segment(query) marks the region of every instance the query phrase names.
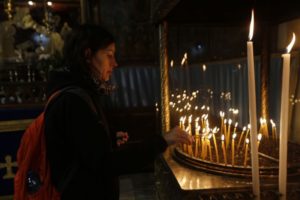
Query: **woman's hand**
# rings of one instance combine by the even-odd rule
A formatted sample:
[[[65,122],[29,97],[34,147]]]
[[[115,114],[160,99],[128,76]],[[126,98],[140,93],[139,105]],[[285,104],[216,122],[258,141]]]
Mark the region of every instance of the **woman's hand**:
[[[174,128],[168,132],[163,136],[166,141],[169,144],[167,145],[172,145],[177,143],[181,143],[190,144],[194,141],[193,137],[183,130],[178,127],[176,127]]]
[[[119,146],[126,143],[127,142],[129,137],[127,132],[120,131],[119,130],[116,134],[117,141],[116,142],[118,146]]]

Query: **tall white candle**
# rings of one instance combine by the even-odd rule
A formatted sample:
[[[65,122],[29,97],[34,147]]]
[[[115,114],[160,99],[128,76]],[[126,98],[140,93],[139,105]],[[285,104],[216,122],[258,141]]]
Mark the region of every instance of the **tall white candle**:
[[[279,191],[281,195],[279,199],[284,200],[286,199],[286,193],[287,171],[287,156],[288,134],[288,123],[289,101],[289,93],[290,85],[289,87],[290,77],[290,55],[289,53],[291,49],[295,42],[295,35],[293,32],[293,37],[291,42],[288,46],[287,49],[287,53],[282,55],[283,61],[282,87],[281,98],[281,105],[280,126],[280,142],[279,163]]]
[[[260,199],[260,190],[259,169],[258,155],[257,142],[257,124],[256,103],[256,99],[255,78],[254,57],[253,52],[253,42],[251,41],[253,36],[254,26],[254,12],[252,9],[252,14],[250,26],[249,37],[249,41],[247,42],[248,74],[248,83],[249,105],[250,120],[251,128],[251,132],[250,136],[251,146],[251,153],[252,175],[252,181],[253,193],[255,197],[255,199]]]

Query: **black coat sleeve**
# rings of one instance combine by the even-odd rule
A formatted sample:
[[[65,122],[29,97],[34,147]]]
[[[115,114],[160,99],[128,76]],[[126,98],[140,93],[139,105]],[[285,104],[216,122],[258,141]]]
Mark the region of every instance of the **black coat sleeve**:
[[[99,117],[95,115],[87,103],[82,99],[74,94],[65,94],[56,101],[49,109],[47,114],[49,123],[52,119],[52,126],[58,126],[53,122],[60,121],[56,123],[64,127],[63,130],[66,133],[62,133],[66,139],[67,147],[73,151],[80,163],[85,165],[88,169],[96,172],[102,169],[114,169],[113,171],[117,174],[126,173],[126,172],[141,168],[146,165],[154,161],[155,158],[166,149],[167,145],[166,141],[160,135],[154,135],[150,138],[139,143],[123,148],[118,149],[112,148],[112,143],[111,136],[105,130],[103,123]]]

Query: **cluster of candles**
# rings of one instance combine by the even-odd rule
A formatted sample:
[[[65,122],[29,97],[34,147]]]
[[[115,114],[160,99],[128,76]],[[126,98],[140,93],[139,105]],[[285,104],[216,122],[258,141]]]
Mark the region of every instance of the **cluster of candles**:
[[[204,104],[202,107],[194,106],[198,95],[200,91],[193,91],[190,96],[184,90],[182,94],[172,94],[171,97],[172,101],[170,103],[171,110],[175,112],[175,116],[179,117],[179,127],[184,130],[195,138],[195,142],[189,146],[184,144],[180,145],[181,150],[190,156],[213,162],[235,166],[239,157],[240,156],[244,156],[238,160],[242,161],[244,162],[237,164],[247,167],[249,158],[250,142],[249,138],[251,126],[249,124],[241,129],[239,129],[238,124],[236,120],[239,113],[239,109],[230,108],[228,111],[228,116],[233,118],[225,119],[225,112],[221,111],[219,113],[217,126],[211,127],[210,118],[210,108]],[[268,124],[266,119],[260,117],[260,124],[259,133],[257,136],[257,145],[259,149],[262,138],[277,140],[276,125],[273,120],[269,120],[272,127],[272,135],[269,136]],[[178,121],[177,117],[176,121]]]
[[[242,131],[238,132],[238,123],[233,124],[231,119],[224,119],[224,112],[220,112],[221,121],[220,128],[216,126],[217,127],[212,128],[210,127],[209,118],[209,114],[204,114],[200,117],[196,117],[194,120],[195,122],[193,127],[193,115],[180,117],[179,124],[180,128],[181,128],[191,135],[195,136],[195,143],[191,145],[181,145],[182,151],[194,157],[203,159],[204,160],[208,160],[212,162],[223,163],[226,165],[230,164],[233,166],[235,166],[237,156],[240,155],[239,152],[244,151],[243,164],[246,168],[248,160],[249,142],[250,125],[246,128],[245,126]],[[257,138],[258,148],[263,135],[262,133],[259,133]],[[223,159],[220,159],[220,155],[219,148],[222,152]],[[261,127],[262,131],[266,127],[264,123]],[[229,160],[228,155],[231,155],[231,160]],[[213,159],[213,154],[215,155],[215,159]]]
[[[225,164],[227,163],[226,152],[231,143],[231,155],[232,159],[231,164],[234,165],[235,151],[239,151],[240,141],[244,140],[245,150],[244,166],[247,166],[248,146],[249,142],[251,143],[251,151],[252,181],[253,193],[256,199],[260,199],[259,163],[258,158],[258,151],[260,140],[263,138],[270,139],[268,129],[267,120],[262,118],[258,134],[257,135],[256,93],[255,86],[254,59],[253,44],[252,40],[254,32],[254,10],[252,10],[251,19],[249,30],[249,41],[247,41],[247,53],[248,75],[248,87],[249,105],[250,123],[252,128],[244,128],[239,137],[239,142],[237,148],[235,148],[235,140],[238,136],[237,129],[237,123],[235,124],[233,133],[231,129],[232,120],[228,119],[228,121],[224,119],[225,114],[222,111],[221,122],[221,131],[217,127],[212,130],[209,126],[208,116],[205,117],[201,116],[201,125],[197,124],[200,118],[196,117],[194,136],[197,138],[194,152],[192,146],[184,146],[182,147],[184,151],[194,156],[200,156],[204,159],[209,153],[209,159],[212,160],[212,152],[210,142],[212,137],[215,145],[216,138],[221,139],[223,154]],[[288,132],[288,119],[289,103],[294,105],[300,101],[293,96],[289,98],[290,80],[290,62],[291,56],[290,52],[296,40],[295,32],[290,43],[287,47],[287,53],[282,54],[283,63],[282,82],[281,101],[280,124],[280,136],[279,159],[279,191],[281,195],[281,199],[286,199],[287,169],[287,152],[288,140],[287,136]],[[180,125],[183,129],[187,120],[188,126],[186,131],[192,134],[192,127],[191,123],[194,115],[186,116],[188,115],[180,117]],[[276,126],[274,122],[270,120],[272,127],[272,139],[279,139],[276,134]],[[176,108],[176,111],[180,112],[189,111],[192,107],[190,103],[184,108]],[[181,63],[182,66],[187,65],[187,54],[185,53]],[[217,163],[218,161],[218,146],[216,143],[215,147]],[[203,71],[206,71],[206,65],[203,65]],[[176,104],[171,102],[172,104],[172,108],[175,108]],[[171,68],[175,64],[172,60]],[[250,131],[250,141],[248,137]],[[199,154],[200,148],[201,146],[201,154]],[[219,133],[218,138],[216,135]]]

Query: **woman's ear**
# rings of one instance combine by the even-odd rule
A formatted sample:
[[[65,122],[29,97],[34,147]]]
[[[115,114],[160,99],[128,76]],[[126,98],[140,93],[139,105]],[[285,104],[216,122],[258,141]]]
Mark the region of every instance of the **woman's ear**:
[[[91,63],[91,61],[92,53],[90,48],[85,49],[85,53],[84,51],[86,61],[87,63]]]

